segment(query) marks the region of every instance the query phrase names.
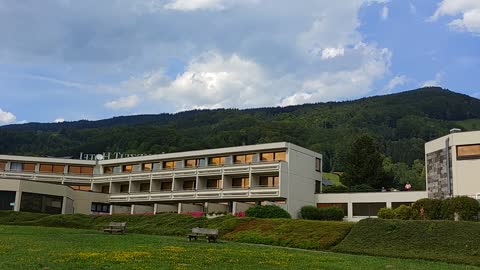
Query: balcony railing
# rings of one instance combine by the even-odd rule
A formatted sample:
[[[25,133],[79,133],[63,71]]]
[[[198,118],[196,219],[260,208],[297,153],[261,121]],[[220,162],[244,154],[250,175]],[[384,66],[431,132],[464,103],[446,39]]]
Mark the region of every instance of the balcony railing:
[[[165,201],[205,199],[207,198],[214,199],[227,199],[250,198],[278,197],[280,195],[280,191],[278,187],[254,187],[248,188],[212,189],[185,190],[165,191],[155,191],[142,193],[138,192],[126,194],[122,193],[110,194],[110,202],[146,201]]]

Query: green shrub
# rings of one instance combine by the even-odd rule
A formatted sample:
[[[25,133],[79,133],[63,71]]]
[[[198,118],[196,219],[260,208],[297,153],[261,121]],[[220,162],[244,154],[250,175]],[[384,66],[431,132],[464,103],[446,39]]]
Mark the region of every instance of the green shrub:
[[[375,192],[376,190],[372,187],[366,184],[359,184],[361,185],[356,185],[351,187],[350,190],[352,192]]]
[[[258,205],[256,206],[250,207],[245,213],[247,217],[266,218],[291,218],[290,214],[287,211],[280,207],[275,205],[269,205],[261,206],[263,205]]]
[[[470,221],[474,220],[478,220],[478,216],[480,208],[480,205],[478,201],[472,198],[464,196],[449,198],[444,201],[443,208],[443,219],[454,220],[455,216],[455,213],[457,213],[460,219],[463,220]]]
[[[314,220],[324,220],[339,221],[343,220],[344,216],[344,214],[343,210],[337,207],[318,208],[313,206],[303,206],[300,213],[303,219]]]
[[[349,192],[349,191],[348,187],[339,185],[335,186],[331,186],[325,187],[322,189],[322,193],[344,193]]]
[[[409,206],[403,205],[402,205],[397,208],[393,210],[394,214],[396,219],[407,220],[416,219],[417,217],[416,210]]]
[[[444,214],[443,207],[444,202],[442,200],[438,199],[433,199],[425,198],[423,199],[417,200],[412,206],[412,208],[416,210],[419,214],[419,218],[422,219],[436,220],[440,220],[444,218]]]
[[[381,208],[377,214],[378,218],[385,219],[392,219],[396,218],[394,210],[390,208]]]

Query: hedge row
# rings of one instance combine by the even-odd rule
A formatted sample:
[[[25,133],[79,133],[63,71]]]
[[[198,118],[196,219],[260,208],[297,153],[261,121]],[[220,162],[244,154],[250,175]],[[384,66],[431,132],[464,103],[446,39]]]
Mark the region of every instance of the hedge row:
[[[437,199],[429,199],[427,198],[416,201],[411,207],[407,206],[402,206],[396,209],[382,208],[378,213],[378,218],[389,219],[397,219],[410,220],[415,219],[438,220],[456,220],[475,221],[479,219],[480,204],[478,201],[472,198],[464,196],[449,198],[443,200]]]
[[[337,207],[318,208],[314,206],[306,206],[302,207],[300,212],[301,218],[309,220],[330,220],[339,221],[343,220],[344,216],[345,216],[343,210]]]

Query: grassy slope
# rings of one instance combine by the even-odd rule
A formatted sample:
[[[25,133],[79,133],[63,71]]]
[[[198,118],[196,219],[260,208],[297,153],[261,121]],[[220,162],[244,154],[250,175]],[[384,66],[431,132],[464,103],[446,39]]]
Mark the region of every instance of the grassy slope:
[[[213,269],[356,269],[430,269],[434,270],[453,269],[480,269],[475,267],[423,261],[376,257],[314,252],[262,246],[256,246],[234,243],[209,244],[205,241],[189,242],[184,238],[174,237],[129,234],[125,235],[108,235],[97,231],[59,228],[4,226],[0,226],[0,258],[2,270],[17,269]]]
[[[268,219],[262,220],[254,220],[240,224],[231,232],[226,234],[224,238],[230,240],[249,243],[256,243],[309,249],[326,250],[339,243],[349,232],[354,223],[340,222],[314,221],[304,220]]]
[[[333,249],[334,251],[381,256],[388,256],[406,258],[418,258],[457,263],[466,263],[480,266],[480,222],[429,221],[412,221],[370,219],[361,221],[355,225],[348,236],[338,245]]]
[[[13,225],[25,225],[90,229],[100,229],[111,221],[127,221],[127,231],[136,233],[149,234],[183,236],[187,235],[193,227],[218,228],[223,239],[242,242],[275,245],[310,249],[325,250],[340,242],[350,230],[353,224],[344,222],[329,222],[283,219],[259,219],[224,217],[212,219],[190,217],[186,215],[170,214],[161,214],[153,216],[135,216],[125,215],[103,216],[71,215],[51,215],[6,211],[0,211],[0,224]]]

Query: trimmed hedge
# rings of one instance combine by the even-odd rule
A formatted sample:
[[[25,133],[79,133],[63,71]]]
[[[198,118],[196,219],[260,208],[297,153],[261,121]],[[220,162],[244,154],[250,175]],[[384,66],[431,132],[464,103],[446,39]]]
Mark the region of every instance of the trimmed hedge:
[[[378,256],[425,259],[455,263],[470,264],[480,266],[480,222],[458,221],[459,222],[451,221],[390,220],[378,219],[366,219],[358,222],[344,240],[338,245],[333,248],[333,251]]]
[[[275,205],[266,205],[264,206],[260,205],[259,205],[248,208],[245,213],[247,217],[264,218],[291,218],[291,216],[287,211],[280,207]]]
[[[337,207],[318,208],[314,206],[305,206],[301,208],[300,214],[303,219],[312,220],[328,220],[339,221],[343,220],[344,216],[344,214],[343,210]]]
[[[434,199],[429,199],[427,198],[416,201],[412,206],[413,209],[417,211],[420,219],[437,220],[455,220],[455,214],[457,214],[459,219],[469,221],[478,220],[478,217],[480,209],[480,203],[476,200],[472,198],[464,196],[460,196],[458,197],[448,198],[444,200]]]
[[[292,219],[255,219],[241,224],[240,224],[232,231],[224,235],[223,239],[240,242],[284,246],[297,248],[321,250],[326,250],[339,243],[349,232],[354,224],[349,222],[325,221],[319,221]]]

